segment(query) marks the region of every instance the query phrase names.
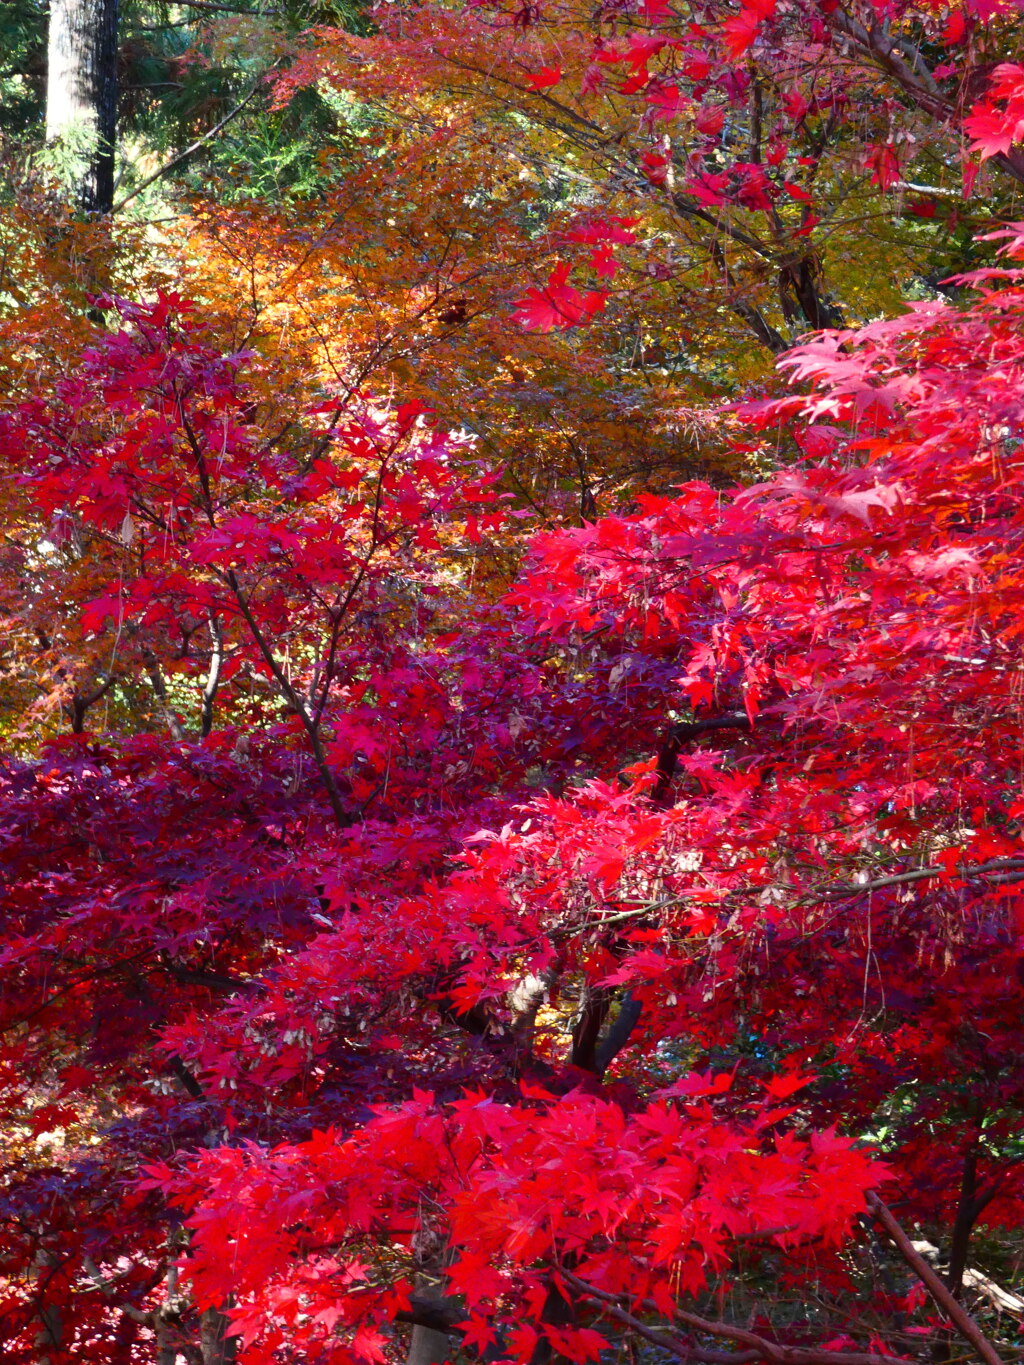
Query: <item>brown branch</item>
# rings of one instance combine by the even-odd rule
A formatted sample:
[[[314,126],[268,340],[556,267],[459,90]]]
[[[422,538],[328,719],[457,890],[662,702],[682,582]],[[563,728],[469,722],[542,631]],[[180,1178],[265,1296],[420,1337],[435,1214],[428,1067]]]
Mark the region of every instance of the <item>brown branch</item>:
[[[892,77],[920,108],[935,117],[944,121],[952,116],[953,108],[949,100],[944,97],[931,74],[919,59],[912,65],[906,61],[894,42],[880,27],[873,26],[870,32],[862,23],[837,9],[829,17],[830,26],[842,33],[865,52],[871,55],[879,67]]]
[[[594,1054],[595,1070],[601,1077],[615,1058],[628,1044],[642,1013],[642,1002],[633,996],[631,991],[627,990],[620,1003],[618,1014],[599,1041]]]
[[[942,123],[952,120],[955,112],[953,103],[943,95],[932,73],[918,51],[912,48],[901,38],[893,36],[875,24],[869,30],[838,8],[830,14],[829,24],[871,56],[879,67],[891,76],[916,105]],[[1024,184],[1024,157],[1019,149],[1011,148],[1009,152],[996,154],[990,160],[1019,183]]]
[[[313,753],[313,757],[336,822],[339,828],[349,827],[357,818],[346,811],[335,776],[328,763],[315,717],[311,715],[303,699],[295,690],[264,634],[233,569],[228,569],[223,576],[234,596],[241,614],[268,668],[282,695],[292,708],[306,732]]]
[[[119,675],[112,673],[105,681],[99,684],[91,691],[85,694],[75,693],[72,699],[72,732],[76,734],[84,733],[85,715],[89,708],[104,697],[120,680]]]
[[[775,327],[770,324],[759,309],[742,297],[739,285],[729,267],[721,244],[715,236],[708,243],[708,251],[714,263],[722,272],[727,291],[727,303],[732,312],[746,323],[765,347],[774,355],[780,355],[789,348],[790,344]],[[698,217],[706,220],[707,215],[697,211],[684,211],[682,197],[676,194],[671,201],[681,215]]]
[[[678,1321],[703,1334],[736,1342],[748,1349],[742,1352],[710,1352],[693,1347],[669,1330],[652,1328],[621,1307],[617,1296],[601,1291],[563,1268],[559,1271],[561,1278],[581,1293],[602,1302],[609,1315],[683,1360],[713,1361],[717,1365],[735,1365],[760,1359],[775,1365],[907,1365],[903,1358],[881,1354],[857,1352],[839,1352],[813,1348],[789,1347],[768,1340],[744,1328],[708,1319],[677,1308]]]
[[[949,1264],[946,1279],[947,1286],[954,1297],[959,1298],[968,1257],[971,1233],[977,1217],[976,1206],[978,1146],[973,1142],[964,1155],[960,1195],[951,1238]]]
[[[262,18],[285,13],[284,10],[256,10],[239,6],[216,3],[211,0],[175,0],[175,3],[185,8],[214,13],[226,13],[257,18]]]
[[[418,1294],[412,1294],[409,1299],[409,1308],[395,1312],[393,1321],[424,1327],[440,1333],[456,1333],[461,1335],[465,1332],[466,1312],[452,1297],[432,1298]]]
[[[572,1033],[571,1065],[597,1073],[596,1053],[599,1035],[611,1004],[611,993],[609,989],[588,984],[584,988],[581,1013]]]
[[[167,1065],[169,1069],[191,1098],[203,1101],[206,1097],[203,1087],[178,1054],[175,1054],[168,1058]]]
[[[684,744],[707,733],[725,729],[748,730],[752,728],[749,718],[744,713],[734,713],[722,716],[678,724],[673,727],[658,754],[656,771],[658,776],[653,793],[653,800],[659,804],[666,800],[675,771],[678,756]]]
[[[209,735],[213,727],[214,705],[220,681],[224,658],[224,637],[220,620],[215,612],[211,612],[209,622],[212,644],[210,663],[206,681],[201,691],[201,733],[204,738]]]
[[[915,869],[859,883],[824,889],[821,893],[823,899],[841,899],[876,890],[923,880],[937,878],[948,874],[946,868],[930,865],[923,868]],[[989,880],[1012,880],[1011,874],[1019,872],[1024,876],[1024,858],[997,858],[965,869],[959,874],[965,882],[973,878]]]
[[[210,989],[235,993],[243,989],[247,983],[243,978],[210,970],[192,969],[176,962],[161,953],[160,958],[161,965],[173,979],[183,984],[199,985]]]
[[[986,1365],[1003,1365],[1001,1358],[970,1315],[956,1299],[941,1278],[913,1246],[910,1240],[887,1206],[876,1193],[870,1192],[867,1197],[867,1206],[879,1223],[883,1226],[904,1260],[920,1279],[936,1305],[972,1346]]]

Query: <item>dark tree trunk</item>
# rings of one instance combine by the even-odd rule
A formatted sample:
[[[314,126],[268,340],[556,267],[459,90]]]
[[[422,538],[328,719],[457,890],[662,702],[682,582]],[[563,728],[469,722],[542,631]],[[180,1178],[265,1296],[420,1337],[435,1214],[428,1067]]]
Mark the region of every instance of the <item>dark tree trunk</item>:
[[[65,152],[68,189],[81,211],[97,214],[109,213],[113,204],[114,170],[117,100],[117,46],[118,0],[50,0],[46,105],[46,135],[48,142],[59,143]]]

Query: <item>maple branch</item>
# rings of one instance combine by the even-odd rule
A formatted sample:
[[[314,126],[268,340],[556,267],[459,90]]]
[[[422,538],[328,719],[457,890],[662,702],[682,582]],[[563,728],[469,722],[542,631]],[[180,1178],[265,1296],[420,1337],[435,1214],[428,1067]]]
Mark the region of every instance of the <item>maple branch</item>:
[[[951,120],[956,112],[952,102],[945,97],[917,49],[910,47],[904,39],[890,35],[877,26],[867,30],[864,25],[837,9],[829,17],[829,24],[874,58],[877,65],[890,75],[919,108],[942,121]],[[1024,160],[1019,151],[998,152],[989,159],[1020,183],[1024,184]]]
[[[691,1346],[665,1329],[652,1328],[611,1300],[611,1296],[603,1295],[563,1269],[560,1276],[581,1287],[581,1292],[603,1299],[607,1314],[627,1326],[641,1337],[683,1359],[700,1361],[704,1365],[746,1365],[762,1358],[760,1352],[756,1350],[737,1352],[706,1350]]]
[[[970,1315],[956,1299],[941,1278],[915,1248],[887,1206],[875,1192],[869,1192],[866,1200],[868,1208],[877,1220],[885,1229],[906,1263],[913,1269],[937,1306],[958,1329],[961,1334],[974,1348],[986,1365],[1003,1365],[1001,1358]]]
[[[343,624],[350,608],[367,575],[372,558],[381,543],[380,523],[385,475],[389,468],[389,460],[394,451],[393,447],[382,461],[378,472],[374,496],[370,544],[353,578],[343,599],[337,601],[331,612],[332,625],[328,658],[325,666],[320,699],[313,707],[312,720],[318,731],[329,699],[331,685],[334,679],[337,650]],[[315,679],[310,695],[315,695]]]
[[[681,217],[700,221],[737,243],[744,246],[763,259],[771,259],[771,250],[766,244],[718,214],[713,214],[679,191],[671,194],[671,205]]]
[[[394,1321],[427,1328],[440,1333],[455,1333],[462,1335],[465,1329],[462,1325],[466,1320],[465,1310],[452,1298],[433,1299],[423,1295],[413,1294],[409,1297],[409,1308],[396,1311],[394,1315]]]
[[[937,118],[944,119],[951,117],[953,110],[951,103],[943,96],[930,72],[924,67],[919,58],[911,65],[907,62],[894,41],[877,26],[868,31],[861,22],[836,9],[829,17],[830,24],[873,58],[878,65],[891,76],[919,107]]]
[[[949,875],[948,869],[933,864],[925,867],[862,882],[824,889],[820,894],[824,899],[842,899],[881,889]],[[1024,878],[1024,858],[995,858],[970,868],[965,868],[961,875],[964,882],[973,878],[998,881],[1023,879],[1008,874],[1020,872]]]
[[[105,681],[99,684],[91,691],[85,694],[75,693],[72,699],[72,733],[79,734],[84,732],[85,715],[89,708],[104,697],[117,683],[120,679],[118,674],[112,672]]]
[[[178,1054],[174,1054],[168,1058],[168,1068],[192,1099],[199,1100],[205,1100],[206,1096],[202,1086]]]
[[[38,1005],[24,1013],[15,1015],[6,1022],[0,1024],[0,1038],[11,1030],[23,1026],[69,993],[84,984],[93,982],[101,977],[116,974],[120,969],[128,967],[145,959],[150,950],[147,946],[133,955],[126,956],[104,966],[100,966],[69,981],[43,998]]]
[[[353,818],[345,809],[334,773],[327,762],[316,719],[310,713],[304,701],[295,690],[265,637],[233,569],[228,569],[224,576],[238,604],[239,610],[249,629],[260,653],[278,686],[300,721],[309,739],[315,762],[322,781],[336,822],[341,829],[353,824]]]
[[[723,716],[676,724],[670,731],[668,738],[659,751],[656,768],[658,776],[653,795],[654,802],[661,803],[667,798],[670,785],[673,778],[679,753],[684,744],[704,734],[725,729],[748,730],[753,728],[746,713],[731,713]]]
[[[213,709],[224,659],[224,637],[219,617],[214,611],[210,616],[209,627],[213,642],[209,670],[201,695],[201,733],[204,738],[210,733],[213,723]]]
[[[971,1232],[978,1216],[976,1195],[977,1189],[977,1171],[978,1141],[977,1136],[965,1152],[963,1162],[960,1195],[951,1237],[949,1266],[946,1278],[947,1285],[954,1297],[959,1297],[967,1262]]]
[[[642,1013],[642,1002],[627,989],[620,1003],[618,1014],[598,1043],[595,1051],[594,1060],[595,1070],[599,1076],[603,1075],[617,1055],[626,1047]]]
[[[572,1032],[571,1064],[587,1071],[597,1072],[596,1053],[599,1034],[610,1005],[610,992],[604,987],[585,985],[583,991],[580,1015]]]
[[[619,1296],[598,1289],[561,1267],[559,1275],[580,1292],[603,1303],[607,1312],[639,1334],[663,1347],[681,1359],[713,1362],[717,1365],[734,1365],[760,1359],[775,1365],[907,1365],[903,1358],[882,1354],[855,1352],[840,1352],[814,1348],[788,1347],[772,1341],[744,1328],[708,1319],[682,1309],[675,1310],[678,1319],[695,1330],[710,1336],[733,1341],[748,1348],[742,1352],[712,1352],[693,1347],[668,1329],[653,1329],[620,1306]],[[644,1301],[645,1307],[654,1305]]]
[[[729,291],[728,303],[731,310],[747,324],[758,338],[775,356],[789,349],[789,344],[778,330],[771,325],[759,310],[739,296],[739,287],[726,261],[724,250],[717,240],[712,239],[708,246],[708,250],[715,264],[720,268]],[[683,216],[690,212],[682,207],[683,202],[680,196],[673,196],[673,204]],[[701,212],[694,211],[689,215],[707,220],[709,216]],[[764,256],[764,249],[758,249],[758,254]],[[711,219],[717,230],[719,225]]]
[[[82,1265],[88,1277],[98,1291],[107,1298],[112,1299],[116,1296],[119,1286],[125,1284],[137,1289],[130,1281],[139,1267],[131,1263],[128,1268],[106,1277],[89,1254],[85,1252],[82,1257]],[[152,1328],[156,1328],[160,1315],[158,1310],[141,1310],[131,1303],[121,1301],[114,1306],[134,1321]],[[149,1277],[145,1288],[147,1292],[157,1285],[163,1273],[162,1265]]]
[[[166,954],[160,953],[160,964],[172,978],[184,984],[202,985],[212,989],[234,992],[241,990],[247,983],[241,978],[229,974],[199,969],[191,969],[168,958]]]
[[[142,645],[140,651],[156,698],[171,737],[175,742],[183,742],[186,737],[184,729],[178,716],[171,706],[166,684],[158,658],[150,646]],[[129,633],[136,634],[131,628]]]
[[[214,13],[227,13],[236,15],[262,18],[284,13],[284,10],[255,10],[226,4],[216,3],[211,0],[175,0],[175,3],[189,9]]]
[[[532,96],[572,122],[598,135],[602,135],[604,130],[600,125],[580,114],[545,91],[528,89],[521,84],[491,69],[484,69],[471,63],[457,60],[449,51],[435,49],[435,55],[451,67],[483,78],[494,84],[502,85],[522,96]]]

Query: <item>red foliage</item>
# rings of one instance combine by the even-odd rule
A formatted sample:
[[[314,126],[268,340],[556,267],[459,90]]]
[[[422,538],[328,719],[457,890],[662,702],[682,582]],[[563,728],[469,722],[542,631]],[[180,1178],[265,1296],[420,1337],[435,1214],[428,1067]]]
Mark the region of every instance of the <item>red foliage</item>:
[[[584,527],[535,535],[526,572],[499,605],[472,599],[444,557],[499,514],[471,452],[412,413],[333,402],[291,446],[247,420],[246,355],[221,356],[178,299],[122,311],[127,325],[86,356],[74,385],[7,418],[4,453],[55,532],[90,526],[101,558],[132,523],[132,555],[86,622],[161,650],[195,618],[223,621],[226,656],[269,676],[281,704],[251,740],[235,722],[192,741],[82,738],[5,769],[0,820],[4,1096],[27,1130],[4,1175],[5,1349],[9,1360],[145,1359],[150,1335],[195,1333],[195,1313],[227,1311],[247,1362],[398,1360],[403,1323],[444,1324],[473,1356],[590,1361],[617,1338],[646,1335],[681,1358],[718,1361],[713,1337],[776,1365],[849,1365],[921,1358],[946,1342],[947,1323],[894,1287],[885,1251],[867,1232],[879,1183],[902,1217],[948,1233],[955,1263],[976,1223],[1011,1225],[1022,1217],[1020,1014],[1024,1001],[1020,766],[1024,511],[1024,276],[1012,268],[973,278],[978,299],[815,339],[783,362],[808,391],[742,409],[753,441],[791,431],[806,454],[761,484],[724,491],[697,483]],[[67,1137],[44,1162],[31,1138],[59,1125]],[[178,1256],[190,1299],[168,1291],[167,1262]],[[801,1312],[764,1308],[800,1284]]]

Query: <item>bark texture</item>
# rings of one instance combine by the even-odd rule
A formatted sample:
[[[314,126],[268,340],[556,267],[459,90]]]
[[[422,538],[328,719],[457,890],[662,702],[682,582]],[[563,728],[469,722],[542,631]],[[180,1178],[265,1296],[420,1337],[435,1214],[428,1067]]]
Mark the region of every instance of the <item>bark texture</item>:
[[[46,141],[60,144],[67,154],[69,193],[84,213],[109,213],[113,203],[117,94],[117,50],[118,0],[50,0],[46,106]]]

